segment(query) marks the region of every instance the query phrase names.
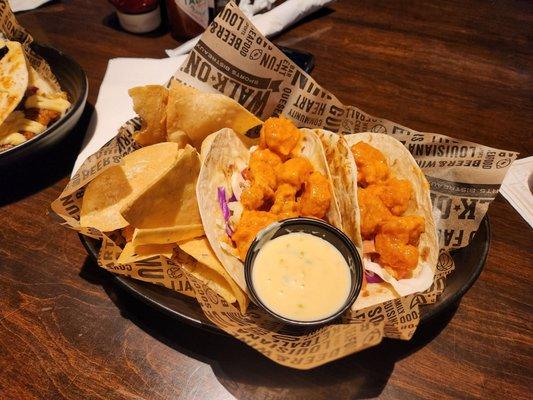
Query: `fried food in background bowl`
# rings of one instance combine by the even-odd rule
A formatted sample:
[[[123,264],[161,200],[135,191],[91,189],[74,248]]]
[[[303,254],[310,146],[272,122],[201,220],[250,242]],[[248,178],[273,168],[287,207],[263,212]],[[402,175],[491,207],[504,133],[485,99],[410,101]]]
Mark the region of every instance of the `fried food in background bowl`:
[[[0,53],[4,54],[0,61],[0,67],[3,72],[0,84],[2,89],[0,119],[0,166],[19,160],[24,160],[27,156],[51,147],[66,135],[77,123],[83,111],[88,91],[87,79],[83,69],[72,59],[54,48],[31,44],[36,53],[48,62],[61,88],[57,89],[57,84],[36,71],[27,60],[20,43],[12,41],[0,41]]]

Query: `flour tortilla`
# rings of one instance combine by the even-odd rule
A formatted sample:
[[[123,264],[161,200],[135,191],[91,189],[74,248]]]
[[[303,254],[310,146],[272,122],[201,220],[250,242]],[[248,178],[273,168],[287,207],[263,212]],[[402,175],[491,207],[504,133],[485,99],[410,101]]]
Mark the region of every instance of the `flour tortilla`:
[[[361,141],[366,143],[381,151],[386,158],[393,177],[400,179],[405,179],[412,183],[413,193],[409,206],[404,215],[417,215],[425,217],[425,232],[421,235],[419,245],[419,262],[412,274],[412,278],[397,280],[378,264],[364,258],[364,268],[380,276],[389,286],[384,283],[368,283],[367,288],[367,296],[359,296],[354,306],[356,310],[399,297],[427,290],[432,285],[438,259],[439,249],[436,228],[432,213],[429,185],[423,173],[410,153],[399,141],[388,135],[377,133],[368,132],[343,136],[349,147]],[[351,192],[342,193],[338,196],[350,196],[353,200],[355,216],[360,221],[357,204],[357,185],[354,184]],[[359,221],[357,228],[359,237],[361,236]],[[357,170],[353,178],[357,183]]]
[[[55,83],[51,82],[38,73],[32,66],[29,66],[28,71],[28,87],[36,87],[38,90],[38,94],[45,95],[50,97],[59,95],[63,92],[56,90]]]
[[[221,241],[226,235],[223,222],[223,218],[218,202],[217,187],[231,188],[231,176],[236,166],[248,166],[250,157],[250,147],[256,143],[230,129],[222,129],[214,136],[209,149],[202,149],[205,154],[196,189],[200,212],[206,235],[216,256],[231,276],[246,293],[247,291],[244,275],[244,266],[242,261],[222,248]],[[319,138],[314,131],[307,129],[301,129],[301,141],[296,147],[301,156],[308,158],[315,170],[329,178],[331,183],[331,177],[322,145]],[[342,229],[341,214],[335,196],[335,190],[331,184],[332,202],[326,216],[330,224]]]
[[[357,168],[349,146],[345,139],[342,136],[327,130],[317,129],[314,131],[319,137],[323,145],[331,175],[336,197],[342,217],[342,230],[354,243],[362,259],[363,253],[363,245],[359,227],[360,221],[360,214],[357,197],[352,195],[353,191],[357,184]]]
[[[4,122],[7,117],[13,112],[22,99],[28,86],[28,67],[21,44],[17,42],[0,40],[0,48],[7,47],[8,52],[0,60],[0,125]]]

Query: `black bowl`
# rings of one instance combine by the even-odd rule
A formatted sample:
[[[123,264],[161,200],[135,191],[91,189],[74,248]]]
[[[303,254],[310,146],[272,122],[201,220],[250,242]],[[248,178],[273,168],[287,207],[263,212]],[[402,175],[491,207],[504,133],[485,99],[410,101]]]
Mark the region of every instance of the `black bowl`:
[[[0,153],[0,166],[4,166],[13,162],[22,160],[29,156],[50,148],[70,132],[82,115],[86,102],[88,91],[88,84],[86,74],[77,62],[70,57],[58,50],[51,47],[40,45],[33,43],[32,47],[36,52],[48,62],[62,89],[67,93],[72,106],[63,117],[47,128],[44,132],[21,144]]]
[[[341,316],[355,301],[361,289],[363,278],[363,270],[362,261],[358,252],[352,241],[340,230],[320,220],[308,218],[291,218],[274,223],[264,229],[260,232],[252,243],[247,253],[245,261],[245,279],[251,297],[255,304],[275,318],[288,324],[300,326],[312,326],[321,325],[332,321]],[[273,239],[293,232],[302,232],[316,236],[327,241],[337,248],[344,258],[349,266],[351,278],[351,287],[350,292],[343,306],[336,312],[330,316],[318,320],[308,321],[303,321],[293,320],[282,316],[269,309],[261,300],[254,289],[252,278],[252,274],[255,258],[264,244]]]
[[[491,237],[490,221],[487,214],[481,223],[478,230],[471,243],[466,247],[451,252],[452,259],[446,262],[455,262],[455,270],[447,277],[444,292],[439,296],[434,304],[422,304],[420,307],[421,325],[429,326],[445,312],[458,305],[463,295],[471,288],[482,272],[488,253]],[[191,298],[164,287],[141,281],[122,275],[109,274],[109,276],[118,286],[147,304],[181,322],[221,335],[228,335],[206,317],[196,299]],[[100,240],[79,234],[79,238],[89,255],[95,266],[101,246]],[[412,300],[418,302],[416,295]]]

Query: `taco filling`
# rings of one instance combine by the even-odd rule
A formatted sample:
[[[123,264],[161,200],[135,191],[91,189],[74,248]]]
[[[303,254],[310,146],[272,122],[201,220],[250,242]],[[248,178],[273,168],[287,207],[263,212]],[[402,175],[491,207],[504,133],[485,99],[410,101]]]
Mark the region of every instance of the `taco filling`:
[[[227,236],[223,241],[223,247],[241,260],[245,259],[248,249],[258,232],[275,221],[302,216],[324,219],[330,207],[332,196],[329,179],[315,168],[308,158],[301,156],[297,146],[302,134],[290,120],[283,118],[269,118],[264,124],[260,132],[259,146],[253,146],[250,150],[250,157],[248,165],[235,165],[231,174],[231,188],[228,193],[224,187],[218,187],[218,200],[223,217]]]
[[[0,151],[10,148],[31,139],[45,130],[49,126],[61,118],[70,106],[64,91],[54,95],[39,94],[38,88],[32,87],[26,91],[23,101],[18,105],[16,109],[5,121],[6,135],[2,135],[0,142]]]
[[[17,42],[4,42],[0,40],[0,50],[3,50],[3,54],[0,58],[0,71],[4,72],[0,81],[0,105],[4,108],[0,109],[0,152],[23,143],[41,133],[64,115],[71,105],[65,92],[56,90],[40,75],[34,69],[25,58],[21,45]]]
[[[361,233],[363,240],[363,251],[364,257],[378,263],[397,279],[409,278],[418,265],[419,261],[419,251],[418,247],[420,236],[425,230],[425,218],[419,215],[405,215],[413,194],[412,184],[408,180],[396,178],[391,172],[385,156],[379,150],[368,144],[361,141],[351,147],[357,167],[357,194],[361,217]]]

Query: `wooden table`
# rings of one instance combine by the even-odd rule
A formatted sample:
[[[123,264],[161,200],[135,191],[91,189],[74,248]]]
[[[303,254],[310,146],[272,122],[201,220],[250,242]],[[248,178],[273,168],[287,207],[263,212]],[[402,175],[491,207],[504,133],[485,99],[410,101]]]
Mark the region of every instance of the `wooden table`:
[[[66,183],[109,59],[115,57],[165,57],[164,49],[178,45],[165,31],[138,37],[119,30],[110,5],[103,1],[72,0],[54,3],[18,16],[20,21],[40,42],[49,43],[75,57],[87,73],[91,87],[85,116],[67,140],[49,154],[0,174],[0,399],[43,398],[98,399],[237,399],[394,398],[527,398],[532,386],[532,229],[500,195],[491,207],[492,241],[489,257],[482,275],[457,308],[418,333],[411,342],[387,341],[377,347],[308,372],[291,370],[276,365],[234,339],[221,337],[181,324],[139,302],[112,283],[108,273],[98,268],[87,256],[75,233],[58,225],[46,211]],[[424,1],[341,1],[276,38],[274,43],[309,51],[317,57],[313,77],[343,101],[418,130],[439,132],[532,156],[531,67],[533,23],[533,3],[509,1],[443,1],[433,6]]]

